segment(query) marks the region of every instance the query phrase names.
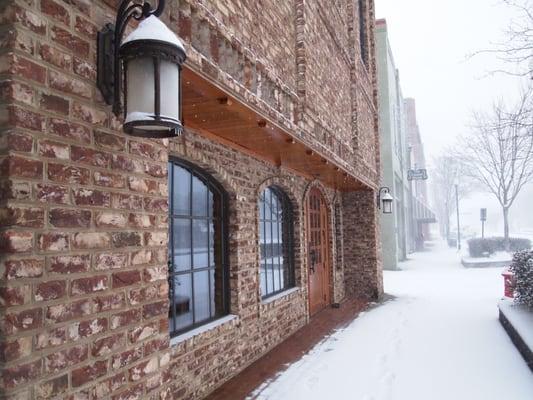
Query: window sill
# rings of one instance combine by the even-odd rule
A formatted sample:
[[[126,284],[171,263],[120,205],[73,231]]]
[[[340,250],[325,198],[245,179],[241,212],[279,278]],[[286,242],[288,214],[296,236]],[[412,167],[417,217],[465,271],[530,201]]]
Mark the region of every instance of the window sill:
[[[199,335],[214,329],[220,326],[232,321],[237,318],[237,315],[230,314],[221,318],[189,331],[177,336],[170,339],[170,346],[173,346]]]
[[[290,295],[291,294],[300,291],[300,287],[294,287],[289,289],[288,289],[275,295],[262,300],[261,304],[265,305],[270,303],[275,302],[275,301]]]

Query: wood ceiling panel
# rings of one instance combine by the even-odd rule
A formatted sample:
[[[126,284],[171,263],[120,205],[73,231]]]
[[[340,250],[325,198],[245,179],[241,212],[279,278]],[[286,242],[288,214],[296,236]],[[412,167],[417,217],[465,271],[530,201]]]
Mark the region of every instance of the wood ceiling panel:
[[[318,179],[328,186],[344,190],[358,190],[363,186],[357,179],[349,174],[340,166],[313,151],[305,144],[272,122],[267,120],[255,111],[238,100],[228,95],[221,89],[188,68],[183,68],[183,118],[185,126],[192,128],[200,134],[246,152],[252,155],[270,162],[276,165],[281,165],[305,177]]]

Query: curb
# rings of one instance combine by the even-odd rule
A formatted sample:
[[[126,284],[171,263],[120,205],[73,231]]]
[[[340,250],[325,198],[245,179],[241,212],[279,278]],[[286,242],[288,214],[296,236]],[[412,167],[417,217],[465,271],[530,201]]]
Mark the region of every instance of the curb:
[[[528,346],[522,338],[518,331],[516,330],[502,311],[503,310],[499,309],[499,320],[501,324],[505,330],[508,334],[511,340],[526,362],[526,363],[533,373],[533,351]]]

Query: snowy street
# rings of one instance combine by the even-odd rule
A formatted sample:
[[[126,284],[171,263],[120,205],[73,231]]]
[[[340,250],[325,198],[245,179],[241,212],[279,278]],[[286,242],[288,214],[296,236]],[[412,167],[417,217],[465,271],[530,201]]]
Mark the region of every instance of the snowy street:
[[[344,400],[533,400],[533,375],[499,323],[497,304],[503,292],[502,268],[466,269],[461,266],[456,251],[437,243],[432,251],[410,255],[411,260],[401,264],[402,271],[385,272],[385,292],[393,298],[363,314],[346,328],[335,333],[273,380],[264,384],[249,398],[277,400],[318,399]]]

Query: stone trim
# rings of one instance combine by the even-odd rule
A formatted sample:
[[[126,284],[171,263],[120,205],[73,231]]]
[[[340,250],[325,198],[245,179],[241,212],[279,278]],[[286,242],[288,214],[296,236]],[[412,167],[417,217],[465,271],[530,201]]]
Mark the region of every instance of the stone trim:
[[[226,324],[233,322],[238,322],[238,316],[233,314],[229,314],[216,320],[186,332],[180,335],[174,337],[170,339],[170,347],[175,346],[183,342],[207,333],[208,332]]]
[[[269,297],[261,301],[261,305],[263,306],[279,301],[284,301],[288,300],[289,296],[300,291],[302,289],[299,287],[294,287],[292,288],[286,289],[286,290],[275,295]]]

